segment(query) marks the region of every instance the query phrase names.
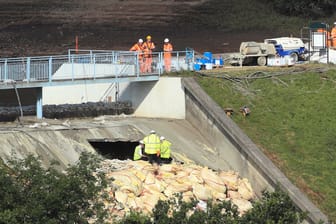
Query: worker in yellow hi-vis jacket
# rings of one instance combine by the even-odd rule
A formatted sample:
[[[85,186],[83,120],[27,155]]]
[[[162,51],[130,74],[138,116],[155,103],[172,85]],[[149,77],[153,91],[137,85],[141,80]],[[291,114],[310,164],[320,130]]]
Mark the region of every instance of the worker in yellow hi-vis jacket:
[[[155,163],[160,163],[160,138],[153,129],[148,136],[144,137],[143,141],[145,145],[145,155],[147,155],[150,163],[152,164]]]
[[[139,160],[149,161],[148,160],[148,159],[144,153],[144,148],[145,146],[143,141],[141,141],[143,140],[139,141],[139,145],[136,146],[134,153],[133,159],[134,161]]]
[[[172,162],[171,153],[171,142],[167,141],[164,136],[161,136],[160,139],[161,144],[160,147],[160,159],[161,163],[168,164]]]

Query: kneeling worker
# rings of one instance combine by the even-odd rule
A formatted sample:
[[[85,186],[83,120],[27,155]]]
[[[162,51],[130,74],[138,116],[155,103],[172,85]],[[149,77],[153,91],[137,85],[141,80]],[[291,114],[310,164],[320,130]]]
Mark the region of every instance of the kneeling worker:
[[[160,139],[161,144],[160,147],[160,157],[161,163],[166,164],[168,164],[172,162],[172,158],[170,157],[171,151],[171,142],[167,141],[164,136],[161,136]]]
[[[144,154],[144,150],[145,146],[143,141],[141,141],[143,140],[139,141],[139,145],[135,148],[133,160],[135,161],[138,160],[142,160],[147,161],[148,159]]]

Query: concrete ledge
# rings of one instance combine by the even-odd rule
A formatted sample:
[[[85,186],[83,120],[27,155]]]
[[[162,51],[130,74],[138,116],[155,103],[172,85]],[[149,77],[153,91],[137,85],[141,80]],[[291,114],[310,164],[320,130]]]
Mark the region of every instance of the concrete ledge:
[[[264,182],[262,178],[259,178],[256,182],[257,187],[260,191],[262,187],[267,188],[274,188],[278,183],[282,190],[288,193],[293,202],[303,211],[308,211],[308,223],[317,223],[321,220],[327,223],[328,219],[326,215],[321,212],[297,187],[293,185],[283,173],[273,164],[241,129],[229,118],[225,114],[222,108],[209,97],[193,78],[184,78],[182,81],[186,96],[186,120],[195,126],[201,126],[200,131],[209,134],[208,132],[215,127],[217,129],[234,145],[242,157],[247,160],[247,164],[231,164],[233,168],[238,169],[240,174],[246,177],[252,182],[256,176],[252,169],[256,169],[259,173],[266,181],[268,186],[263,186]],[[203,122],[205,116],[207,121]],[[198,113],[194,112],[198,109]]]

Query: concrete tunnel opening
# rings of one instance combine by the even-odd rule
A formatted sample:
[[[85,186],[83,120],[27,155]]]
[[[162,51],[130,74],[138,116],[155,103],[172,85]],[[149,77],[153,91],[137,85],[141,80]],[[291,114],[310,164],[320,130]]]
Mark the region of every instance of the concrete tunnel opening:
[[[133,159],[134,150],[135,148],[139,143],[138,141],[127,141],[108,139],[89,139],[88,141],[98,154],[102,155],[104,158],[109,159],[117,159],[122,160]]]

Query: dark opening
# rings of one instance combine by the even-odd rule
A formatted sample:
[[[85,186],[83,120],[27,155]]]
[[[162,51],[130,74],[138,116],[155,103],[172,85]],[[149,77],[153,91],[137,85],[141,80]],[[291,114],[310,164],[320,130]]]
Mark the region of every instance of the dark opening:
[[[139,143],[138,141],[115,141],[103,139],[98,139],[100,140],[89,140],[89,144],[90,143],[92,147],[94,147],[96,151],[107,159],[118,159],[120,160],[133,159],[134,150],[135,148]]]

